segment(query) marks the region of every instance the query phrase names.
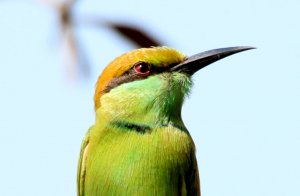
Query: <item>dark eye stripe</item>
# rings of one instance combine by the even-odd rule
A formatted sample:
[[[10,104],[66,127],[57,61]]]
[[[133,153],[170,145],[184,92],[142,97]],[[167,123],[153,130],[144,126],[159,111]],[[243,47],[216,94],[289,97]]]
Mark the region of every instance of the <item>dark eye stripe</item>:
[[[103,92],[106,93],[107,93],[112,89],[124,83],[133,82],[131,81],[140,80],[144,78],[142,77],[141,77],[132,70],[128,71],[130,72],[127,72],[120,76],[116,78],[114,78],[111,80],[110,81],[106,87]]]
[[[118,77],[111,79],[107,86],[106,87],[103,91],[105,93],[107,93],[112,89],[124,83],[133,82],[131,81],[141,80],[146,78],[149,76],[161,73],[166,71],[172,66],[165,67],[161,67],[151,66],[151,71],[150,75],[140,75],[136,72],[135,67],[134,65],[130,70],[126,72],[122,75]]]

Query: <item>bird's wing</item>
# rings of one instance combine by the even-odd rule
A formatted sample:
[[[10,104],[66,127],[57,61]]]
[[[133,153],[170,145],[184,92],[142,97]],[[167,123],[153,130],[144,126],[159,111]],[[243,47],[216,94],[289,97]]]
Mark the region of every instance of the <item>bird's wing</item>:
[[[77,195],[80,196],[84,196],[84,185],[86,169],[86,163],[87,153],[90,136],[90,132],[92,128],[93,127],[91,127],[86,134],[86,135],[84,138],[81,146],[80,155],[78,166],[77,177]]]
[[[185,178],[185,182],[187,190],[186,191],[186,195],[201,196],[200,186],[200,182],[198,168],[196,158],[194,158],[194,160],[190,170],[187,174]]]
[[[195,186],[194,192],[195,190],[195,195],[201,196],[200,181],[198,167],[196,162],[195,170],[194,171],[195,175],[194,188]]]

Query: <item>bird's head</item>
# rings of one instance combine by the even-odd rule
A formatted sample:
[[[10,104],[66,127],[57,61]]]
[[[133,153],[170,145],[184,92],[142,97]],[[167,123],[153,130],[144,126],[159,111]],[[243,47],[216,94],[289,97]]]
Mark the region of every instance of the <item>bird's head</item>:
[[[184,98],[188,93],[192,85],[191,76],[200,69],[216,61],[233,54],[247,50],[252,49],[252,47],[235,47],[212,50],[189,57],[174,49],[166,47],[153,47],[151,48],[145,48],[134,50],[124,54],[117,58],[108,65],[98,79],[94,99],[96,112],[103,118],[109,118],[126,120],[153,125],[169,123],[174,123],[183,126],[181,118],[181,109]]]

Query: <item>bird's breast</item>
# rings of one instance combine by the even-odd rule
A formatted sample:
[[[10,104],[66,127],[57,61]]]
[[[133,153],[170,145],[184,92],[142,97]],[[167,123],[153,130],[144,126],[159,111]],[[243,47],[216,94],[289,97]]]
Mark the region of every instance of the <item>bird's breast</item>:
[[[178,187],[183,177],[190,167],[195,158],[194,149],[194,145],[192,140],[188,133],[172,126],[167,126],[163,127],[159,127],[143,134],[133,131],[129,131],[121,127],[119,128],[106,127],[98,137],[92,137],[95,141],[90,141],[88,166],[86,172],[86,180],[93,184],[88,188],[104,191],[101,193],[111,193],[112,190],[130,193],[130,191],[144,192],[167,191],[174,191],[178,193]],[[166,186],[162,190],[160,186]]]

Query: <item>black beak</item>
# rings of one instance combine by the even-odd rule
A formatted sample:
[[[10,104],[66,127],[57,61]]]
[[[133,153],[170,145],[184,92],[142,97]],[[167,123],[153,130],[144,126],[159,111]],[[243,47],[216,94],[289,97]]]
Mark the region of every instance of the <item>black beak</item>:
[[[187,73],[187,74],[192,75],[196,72],[204,67],[221,59],[240,52],[252,49],[256,49],[253,47],[249,47],[242,46],[238,47],[233,47],[223,48],[206,51],[205,52],[199,53],[188,58],[179,64],[171,68],[170,71],[175,71]]]

